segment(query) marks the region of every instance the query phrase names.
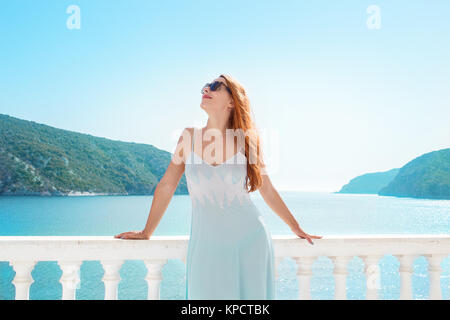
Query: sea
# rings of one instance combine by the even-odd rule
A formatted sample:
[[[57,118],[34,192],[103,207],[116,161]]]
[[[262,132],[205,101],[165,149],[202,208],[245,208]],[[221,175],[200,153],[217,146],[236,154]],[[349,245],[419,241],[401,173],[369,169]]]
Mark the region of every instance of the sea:
[[[365,194],[343,194],[322,192],[279,191],[280,195],[305,232],[315,235],[392,234],[450,234],[450,200],[433,200],[391,197]],[[153,196],[73,196],[51,197],[27,196],[0,196],[0,236],[111,236],[125,231],[142,230],[147,220]],[[61,300],[62,288],[59,280],[62,273],[56,261],[39,261],[32,272],[33,280],[29,296],[31,300]],[[153,235],[189,235],[192,204],[189,195],[174,195]],[[127,260],[121,267],[118,300],[145,300],[147,296],[146,268],[142,260]],[[100,300],[104,298],[103,271],[100,261],[83,261],[80,271],[80,282],[76,292],[76,300]],[[174,300],[185,300],[185,265],[181,260],[172,259],[163,268],[160,295],[161,299]],[[333,265],[329,257],[319,256],[312,266],[311,300],[334,299]],[[380,277],[379,299],[399,299],[400,289],[399,263],[394,256],[387,254],[379,261]],[[298,298],[298,281],[296,277],[296,266],[292,258],[286,258],[279,265],[279,276],[277,280],[277,299],[290,300]],[[366,279],[362,258],[355,257],[348,263],[347,290],[347,299],[355,300],[366,299]],[[250,197],[260,211],[271,235],[293,235],[289,227],[268,206],[258,192],[253,192]],[[413,299],[427,299],[429,294],[429,275],[427,271],[428,263],[425,257],[421,256],[414,261],[412,279]],[[8,261],[0,261],[0,300],[14,300],[15,289],[12,283],[15,273]],[[450,299],[450,256],[442,260],[441,287],[443,298]]]

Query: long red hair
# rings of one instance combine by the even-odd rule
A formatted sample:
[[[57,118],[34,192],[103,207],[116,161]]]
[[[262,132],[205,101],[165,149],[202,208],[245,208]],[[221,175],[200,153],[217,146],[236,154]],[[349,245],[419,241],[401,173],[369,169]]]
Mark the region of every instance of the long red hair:
[[[262,159],[262,151],[260,145],[260,138],[254,121],[254,117],[251,112],[249,99],[243,86],[235,79],[229,75],[221,74],[220,77],[222,77],[231,91],[231,95],[234,103],[234,109],[229,118],[228,128],[235,130],[240,129],[245,133],[245,155],[247,159],[247,176],[245,182],[245,186],[249,193],[255,191],[261,187],[262,183],[261,169],[263,164]]]

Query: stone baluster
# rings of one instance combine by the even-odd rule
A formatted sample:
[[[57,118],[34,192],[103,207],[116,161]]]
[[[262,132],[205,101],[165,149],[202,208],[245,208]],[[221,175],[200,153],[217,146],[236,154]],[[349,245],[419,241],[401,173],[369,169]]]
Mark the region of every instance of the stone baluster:
[[[329,258],[333,261],[334,267],[333,272],[335,283],[335,300],[343,300],[347,299],[346,292],[346,280],[348,272],[347,269],[347,263],[353,258],[350,256],[332,256]]]
[[[293,257],[297,265],[297,276],[299,284],[299,300],[311,300],[311,288],[310,283],[312,275],[312,266],[314,262],[316,257],[307,256],[303,257]]]
[[[413,264],[416,256],[412,255],[395,255],[400,263],[399,271],[400,277],[400,300],[410,300],[413,298],[412,293],[413,293],[412,286]]]
[[[382,255],[367,255],[362,257],[365,264],[366,286],[366,300],[374,300],[378,299],[378,291],[380,288],[380,274],[381,276],[380,268],[378,264],[379,261],[382,257]]]
[[[441,262],[445,255],[439,254],[429,254],[424,256],[427,258],[429,264],[428,269],[430,277],[429,300],[442,300],[442,292],[440,282],[440,276],[442,271]]]
[[[121,267],[125,260],[101,260],[101,263],[105,272],[102,281],[104,282],[105,290],[105,295],[104,300],[118,300],[118,286],[121,279],[119,272]]]
[[[33,271],[35,264],[36,266],[37,261],[10,261],[9,263],[13,268],[16,274],[12,283],[14,284],[16,293],[15,294],[15,300],[29,300],[29,289],[31,285],[34,281],[31,275],[32,269]]]
[[[279,267],[282,260],[283,262],[283,257],[275,257],[275,287],[277,291],[278,286],[279,272]]]
[[[147,268],[147,274],[145,279],[148,284],[148,293],[147,300],[160,300],[160,286],[162,279],[162,269],[166,263],[167,263],[168,259],[152,259],[150,260],[145,260],[144,262]],[[183,263],[185,260],[183,258]]]
[[[180,259],[184,265],[186,271],[187,257],[185,256]],[[186,279],[186,275],[187,277],[186,273],[184,278]]]
[[[280,264],[283,260],[283,257],[275,257],[275,276],[277,281],[279,277],[279,268]]]
[[[79,275],[80,267],[83,261],[57,261],[63,273],[60,279],[60,283],[62,284],[62,300],[76,300],[76,292],[77,286],[80,281]]]

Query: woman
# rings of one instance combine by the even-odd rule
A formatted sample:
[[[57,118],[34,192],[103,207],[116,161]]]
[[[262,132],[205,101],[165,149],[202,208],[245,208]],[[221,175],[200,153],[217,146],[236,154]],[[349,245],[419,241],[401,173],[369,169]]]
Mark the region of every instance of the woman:
[[[221,75],[216,79],[202,88],[202,101],[200,106],[208,113],[208,120],[205,128],[185,128],[179,140],[173,157],[166,172],[156,188],[148,220],[144,230],[120,233],[114,237],[124,239],[149,239],[153,233],[167,207],[184,172],[185,172],[189,194],[192,200],[192,222],[186,262],[186,299],[275,299],[275,271],[272,239],[258,209],[250,199],[249,193],[258,190],[268,205],[291,229],[297,235],[313,244],[312,239],[322,237],[308,234],[303,231],[271,183],[262,160],[258,135],[250,115],[250,104],[244,88],[229,75]],[[210,155],[203,148],[204,142],[214,140],[206,145]],[[239,142],[234,141],[235,136]]]

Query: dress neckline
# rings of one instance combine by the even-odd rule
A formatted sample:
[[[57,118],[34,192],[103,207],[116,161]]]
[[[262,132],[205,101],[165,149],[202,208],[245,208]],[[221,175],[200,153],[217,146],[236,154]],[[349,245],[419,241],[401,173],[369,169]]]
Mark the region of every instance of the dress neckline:
[[[245,159],[247,159],[245,155],[241,152],[242,148],[243,147],[238,148],[238,150],[233,156],[221,163],[216,165],[213,165],[207,162],[199,155],[194,151],[195,134],[198,129],[199,128],[194,127],[193,134],[193,139],[192,143],[191,152],[192,153],[199,158],[200,158],[201,162],[212,168],[217,168],[221,167],[229,162],[235,158],[238,154],[242,154],[243,155]],[[189,156],[192,157],[192,154]]]
[[[217,168],[222,166],[226,164],[235,158],[238,154],[242,154],[245,158],[245,155],[240,152],[240,150],[231,157],[225,161],[217,165],[213,165],[207,162],[195,152],[192,149],[191,153],[192,153],[199,158],[202,162],[208,166],[213,168]]]

